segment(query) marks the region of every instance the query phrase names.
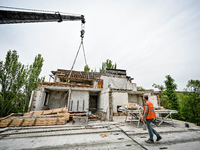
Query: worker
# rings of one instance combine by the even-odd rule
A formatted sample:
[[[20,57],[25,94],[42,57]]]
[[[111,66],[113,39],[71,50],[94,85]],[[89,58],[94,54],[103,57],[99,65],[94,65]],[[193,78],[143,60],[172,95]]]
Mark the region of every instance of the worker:
[[[155,113],[153,104],[149,101],[148,102],[148,97],[147,95],[143,96],[143,100],[145,101],[144,109],[144,113],[142,118],[143,122],[145,118],[146,120],[146,122],[150,138],[144,142],[149,143],[154,143],[153,137],[153,133],[157,136],[157,140],[155,141],[158,141],[162,139],[162,138],[151,126],[151,122],[156,118],[156,114]]]
[[[101,88],[101,85],[102,83],[100,78],[98,81],[98,88]]]

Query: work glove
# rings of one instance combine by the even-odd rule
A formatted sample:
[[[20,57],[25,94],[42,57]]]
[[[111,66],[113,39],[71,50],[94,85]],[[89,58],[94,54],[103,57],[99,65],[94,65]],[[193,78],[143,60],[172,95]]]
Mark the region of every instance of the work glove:
[[[144,118],[142,116],[142,121],[144,121]]]

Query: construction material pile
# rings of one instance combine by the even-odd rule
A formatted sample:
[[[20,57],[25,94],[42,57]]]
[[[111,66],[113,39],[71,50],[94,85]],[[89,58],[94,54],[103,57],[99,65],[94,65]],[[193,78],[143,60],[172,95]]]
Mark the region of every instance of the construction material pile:
[[[127,104],[123,104],[123,107],[127,109],[134,110],[138,109],[137,105],[139,104],[135,103],[129,103]]]
[[[64,108],[59,108],[50,110],[34,111],[28,112],[30,113],[21,114],[17,113],[13,113],[6,117],[0,119],[0,127],[15,127],[36,126],[40,126],[57,125],[62,125],[66,124],[67,121],[69,121],[70,114],[68,113],[68,109],[65,108],[67,107],[62,107]]]
[[[100,78],[100,74],[95,72],[89,72],[79,71],[75,71],[67,70],[59,69],[55,72],[54,72],[56,76],[60,78],[64,78],[68,79],[69,76],[70,75],[70,80],[71,79],[88,79],[95,80]],[[71,71],[71,75],[70,74],[70,73]]]
[[[82,84],[78,83],[74,83],[76,82],[71,83],[63,82],[44,82],[42,83],[37,83],[37,86],[42,85],[57,86],[61,86],[62,87],[66,86],[73,87],[94,87],[92,85],[86,84],[80,83]]]

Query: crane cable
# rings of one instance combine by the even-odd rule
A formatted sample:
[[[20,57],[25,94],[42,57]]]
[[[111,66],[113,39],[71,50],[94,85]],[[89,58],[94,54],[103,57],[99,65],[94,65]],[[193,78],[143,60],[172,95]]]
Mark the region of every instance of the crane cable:
[[[68,78],[69,79],[71,75],[72,71],[73,68],[75,63],[81,47],[82,45],[84,55],[85,63],[86,66],[88,66],[87,64],[85,52],[83,42],[84,35],[85,31],[84,32],[85,24],[85,20],[83,20],[81,26],[81,42],[78,50],[74,61],[69,75]],[[60,12],[53,11],[39,10],[34,9],[18,8],[14,7],[0,6],[0,8],[14,9],[30,11],[45,12],[47,12],[56,13],[56,14]],[[75,14],[61,12],[59,13],[68,14],[75,15],[79,16],[81,15]],[[87,71],[88,79],[89,79],[88,69]]]
[[[88,66],[87,64],[85,52],[84,48],[83,41],[85,30],[84,31],[85,25],[83,22],[81,25],[81,36],[80,34],[81,39],[81,43],[80,44],[76,55],[72,66],[71,69],[70,73],[68,77],[68,83],[70,80],[69,79],[70,77],[74,66],[78,55],[81,47],[82,46],[83,51],[84,55],[85,65]],[[88,79],[89,79],[88,69],[87,71]]]

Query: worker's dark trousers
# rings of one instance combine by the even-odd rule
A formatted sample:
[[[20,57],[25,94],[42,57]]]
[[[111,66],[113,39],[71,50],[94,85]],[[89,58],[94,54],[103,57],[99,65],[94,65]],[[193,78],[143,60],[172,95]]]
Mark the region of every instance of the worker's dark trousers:
[[[161,136],[155,131],[157,130],[154,130],[151,126],[151,122],[154,120],[152,119],[146,119],[146,122],[149,133],[150,137],[151,138],[149,139],[153,141],[153,132],[157,137]]]

